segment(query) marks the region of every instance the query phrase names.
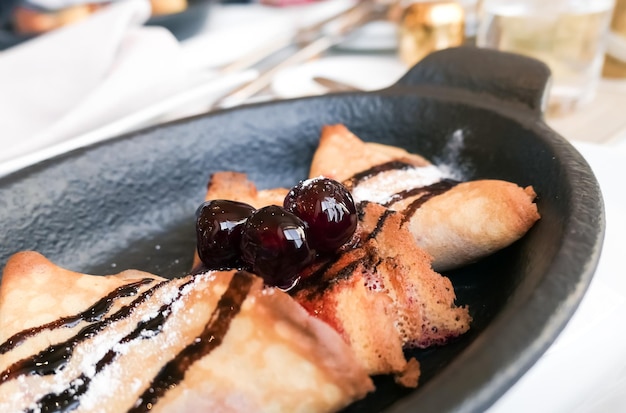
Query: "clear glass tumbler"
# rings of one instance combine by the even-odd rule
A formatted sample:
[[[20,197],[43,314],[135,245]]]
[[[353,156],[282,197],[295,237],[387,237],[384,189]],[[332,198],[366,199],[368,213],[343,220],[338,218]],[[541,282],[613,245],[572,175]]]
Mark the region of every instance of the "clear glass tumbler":
[[[608,30],[614,6],[614,0],[482,0],[481,19],[477,36],[477,45],[522,54],[542,60],[550,67],[553,77],[549,100],[548,114],[555,115],[571,112],[593,99],[602,70]]]

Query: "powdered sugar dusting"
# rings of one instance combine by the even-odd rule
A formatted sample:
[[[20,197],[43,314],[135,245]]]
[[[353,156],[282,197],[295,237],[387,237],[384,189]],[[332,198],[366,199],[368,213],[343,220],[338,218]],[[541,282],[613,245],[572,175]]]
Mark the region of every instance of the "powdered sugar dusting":
[[[35,401],[46,394],[65,394],[69,397],[80,400],[81,409],[88,411],[97,411],[101,406],[102,400],[110,397],[118,389],[130,390],[134,394],[146,384],[140,380],[134,379],[127,385],[128,377],[124,377],[124,372],[116,360],[126,355],[130,357],[138,351],[136,346],[143,342],[159,339],[159,349],[170,347],[181,340],[176,325],[186,322],[185,297],[216,277],[212,271],[189,278],[183,278],[170,281],[156,289],[150,298],[133,309],[130,316],[111,321],[103,330],[93,330],[97,333],[75,346],[67,363],[45,379],[46,383],[39,384],[42,379],[35,376],[18,376],[15,381],[19,389],[10,400],[0,400],[0,411],[26,410],[37,412],[42,410],[42,406],[36,405]],[[81,395],[81,385],[87,386],[87,391]],[[84,326],[78,326],[75,330],[76,334]],[[177,312],[182,312],[178,317],[173,317]]]
[[[299,184],[291,188],[287,195],[287,197],[295,197],[296,195],[296,188],[298,188],[298,191],[303,190],[305,190],[309,188],[316,182],[325,178],[322,176],[317,176],[300,181]]]
[[[111,328],[107,328],[93,339],[92,344],[81,349],[83,356],[80,368],[85,376],[91,380],[89,389],[81,398],[81,407],[89,411],[97,409],[103,397],[110,395],[111,390],[122,386],[120,379],[122,372],[118,363],[111,363],[98,373],[95,369],[95,365],[111,350],[115,353],[115,357],[119,357],[129,353],[133,347],[145,339],[156,337],[162,330],[144,330],[133,340],[124,343],[122,339],[129,333],[129,329],[122,329],[118,332]],[[179,291],[179,282],[170,282],[155,294],[157,304],[148,306],[149,308],[138,307],[135,311],[142,312],[137,317],[144,323],[154,319],[160,315],[159,308],[163,305],[169,305],[179,300],[185,290],[191,291],[186,287]],[[163,315],[168,316],[172,310],[166,310]],[[135,327],[137,323],[131,323],[130,327]],[[137,387],[142,384],[134,383]]]
[[[458,181],[462,181],[466,180],[468,172],[465,167],[462,166],[461,161],[462,158],[461,153],[465,146],[465,136],[466,132],[462,129],[456,129],[451,135],[444,149],[443,153],[444,155],[436,160],[439,168],[447,178],[454,179]]]
[[[384,171],[366,180],[361,182],[353,188],[352,192],[355,202],[367,201],[385,204],[395,194],[404,191],[433,184],[441,180],[446,177],[442,171],[435,165],[428,165],[428,166],[408,168],[408,169]]]
[[[184,307],[182,303],[186,295],[190,294],[198,283],[211,275],[195,276],[191,282],[180,288],[181,282],[170,282],[159,295],[157,304],[149,307],[152,307],[141,316],[142,322],[147,322],[161,316],[166,318],[178,312]],[[88,411],[97,408],[103,397],[109,395],[112,389],[123,386],[119,381],[123,373],[118,363],[112,363],[95,376],[89,376],[93,379],[87,392],[81,399],[81,406]],[[145,329],[133,340],[125,341],[117,340],[111,349],[119,356],[128,354],[146,339],[152,339],[158,336],[163,340],[162,346],[169,346],[178,339],[175,329],[169,329],[169,334],[162,334],[167,324],[167,320],[157,329]],[[130,393],[135,394],[146,384],[136,378],[130,384],[131,389]],[[164,305],[168,307],[161,313],[158,309]]]

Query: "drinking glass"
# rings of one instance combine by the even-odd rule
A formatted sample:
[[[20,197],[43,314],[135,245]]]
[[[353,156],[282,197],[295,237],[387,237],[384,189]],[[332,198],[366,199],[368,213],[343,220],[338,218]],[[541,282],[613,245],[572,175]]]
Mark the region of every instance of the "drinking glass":
[[[591,101],[594,96],[601,75],[608,31],[615,0],[483,0],[481,10],[481,19],[477,36],[477,45],[526,55],[544,61],[552,70],[552,84],[549,92],[548,115],[568,113]]]

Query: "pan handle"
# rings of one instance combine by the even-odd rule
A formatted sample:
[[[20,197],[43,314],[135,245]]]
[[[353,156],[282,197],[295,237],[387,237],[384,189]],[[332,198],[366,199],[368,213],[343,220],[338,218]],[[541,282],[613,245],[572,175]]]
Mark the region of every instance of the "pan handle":
[[[548,86],[551,78],[551,73],[547,65],[537,60],[519,55],[482,48],[470,47],[460,47],[447,49],[430,54],[407,72],[396,84],[409,86],[420,85],[431,85],[442,86],[470,91],[480,95],[488,95],[507,102],[522,104],[539,116],[543,116],[547,101]]]

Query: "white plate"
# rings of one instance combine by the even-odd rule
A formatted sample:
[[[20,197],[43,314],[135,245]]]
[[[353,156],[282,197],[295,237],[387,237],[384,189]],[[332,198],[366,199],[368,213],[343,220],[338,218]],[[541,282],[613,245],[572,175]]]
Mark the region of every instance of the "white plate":
[[[317,76],[324,77],[353,86],[366,91],[381,89],[389,86],[396,82],[408,69],[397,57],[371,56],[335,56],[324,58],[282,70],[274,78],[271,85],[273,93],[280,98],[291,98],[316,95],[327,93],[330,91],[313,80]]]

